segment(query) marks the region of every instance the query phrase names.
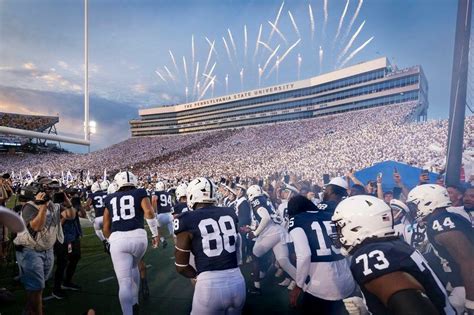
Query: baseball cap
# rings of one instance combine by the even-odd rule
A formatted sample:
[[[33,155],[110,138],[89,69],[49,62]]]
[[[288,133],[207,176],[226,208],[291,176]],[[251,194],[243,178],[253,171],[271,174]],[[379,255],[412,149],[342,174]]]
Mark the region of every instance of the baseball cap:
[[[339,186],[340,187],[347,190],[348,188],[347,181],[343,179],[345,178],[340,177],[336,177],[332,179],[328,184],[329,185]]]
[[[3,224],[7,226],[12,232],[17,233],[21,232],[25,229],[25,225],[21,217],[11,210],[0,206],[0,224]]]

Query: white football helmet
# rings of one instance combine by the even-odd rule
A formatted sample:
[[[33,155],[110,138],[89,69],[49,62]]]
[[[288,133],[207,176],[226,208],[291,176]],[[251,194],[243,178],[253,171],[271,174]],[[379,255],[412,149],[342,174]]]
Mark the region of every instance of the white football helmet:
[[[100,184],[100,186],[101,190],[106,191],[107,191],[108,188],[110,184],[108,180],[103,180]]]
[[[416,219],[419,220],[424,218],[433,212],[435,209],[440,208],[448,207],[452,205],[446,188],[436,184],[425,184],[414,187],[409,193],[407,199],[407,204],[411,211],[416,210]]]
[[[247,190],[247,195],[249,200],[251,201],[256,198],[264,195],[264,192],[262,188],[258,185],[251,185]]]
[[[196,203],[208,203],[213,204],[217,202],[216,193],[216,187],[214,183],[209,179],[202,177],[198,177],[188,184],[186,192],[188,209],[193,210]]]
[[[97,192],[101,190],[100,184],[98,182],[94,182],[91,187],[91,189],[92,193],[93,193]]]
[[[186,197],[187,189],[187,184],[183,183],[179,185],[178,185],[175,191],[176,199],[179,201],[181,197]]]
[[[403,219],[403,217],[410,213],[410,211],[407,205],[401,201],[396,199],[392,199],[389,204],[392,210],[393,217],[396,224],[401,220]]]
[[[117,184],[118,188],[119,189],[123,187],[130,186],[137,187],[138,185],[138,178],[132,173],[128,171],[122,171],[124,172],[117,173],[114,178],[114,180]]]
[[[342,246],[341,253],[346,256],[350,255],[356,246],[362,243],[364,240],[372,238],[380,238],[396,236],[391,208],[382,200],[373,196],[365,195],[357,195],[346,199],[340,202],[335,211],[331,219],[335,223],[337,232],[337,239]]]
[[[113,194],[114,193],[118,190],[118,186],[116,182],[115,181],[111,183],[110,184],[107,189],[107,193],[109,194]]]
[[[156,183],[155,187],[155,191],[163,191],[165,190],[165,186],[164,182],[160,181]]]

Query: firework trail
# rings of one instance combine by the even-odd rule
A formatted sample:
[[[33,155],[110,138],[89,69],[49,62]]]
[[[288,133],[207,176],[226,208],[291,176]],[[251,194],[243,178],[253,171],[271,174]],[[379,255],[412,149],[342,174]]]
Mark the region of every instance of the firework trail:
[[[176,74],[179,75],[179,72],[177,64],[174,56],[171,50],[169,50],[169,53],[171,58],[176,71]]]
[[[247,29],[246,25],[244,25],[244,57],[246,61],[247,58],[248,44]]]
[[[300,74],[302,61],[302,57],[301,57],[300,53],[298,53],[297,62],[298,67],[297,68],[297,79],[300,80]]]
[[[240,76],[241,90],[243,90],[243,86],[244,74],[244,68],[242,68],[239,74]]]
[[[230,50],[226,41],[224,37],[222,37],[223,42],[226,50],[229,61],[233,64],[233,63],[231,55]]]
[[[308,4],[308,8],[310,21],[311,31],[311,41],[313,40],[315,31],[315,24],[313,12],[311,5],[312,4]]]
[[[277,27],[277,26],[269,21],[267,21],[275,32],[277,32],[277,33],[286,44],[288,44],[288,42],[285,37]]]
[[[301,39],[298,39],[293,45],[289,47],[285,53],[280,57],[277,56],[278,62],[278,64],[281,64],[286,57],[291,51],[292,50],[300,43]],[[270,76],[273,71],[277,66],[277,64],[275,64],[271,69],[266,77],[267,78]],[[265,70],[266,66],[266,64],[263,69],[263,71]],[[267,63],[269,61],[268,59]],[[276,49],[275,52],[276,54]]]
[[[284,53],[280,59],[280,63],[283,62],[283,61],[286,57],[291,51],[292,50],[301,42],[301,39],[298,39],[293,45],[289,47],[285,53]]]
[[[363,49],[374,39],[374,36],[373,36],[363,44],[353,52],[342,62],[340,66],[341,68],[348,62],[358,53]]]
[[[271,52],[275,51],[267,44],[263,42],[260,41],[257,43],[263,46]]]
[[[225,77],[225,82],[226,94],[230,93],[229,92],[228,89],[229,77],[227,73]]]
[[[198,98],[198,100],[201,100],[202,98],[205,94],[209,88],[213,83],[216,77],[215,75],[214,77],[212,77],[211,81],[208,83],[200,94]]]
[[[195,79],[194,77],[193,91],[192,95],[194,95],[192,96],[199,95],[199,91],[198,91],[196,95],[196,90],[198,84],[199,84],[198,80],[199,68],[199,60],[196,64]]]
[[[277,25],[283,8],[284,4],[284,2],[283,1],[280,7],[274,22],[273,24],[276,26]],[[268,42],[270,43],[271,40],[274,32],[275,30],[276,29],[272,29],[272,31],[270,33],[269,37],[267,41]]]
[[[218,55],[214,45],[215,41],[214,40],[211,44],[211,42],[206,36],[205,39],[209,45],[211,48],[212,46],[212,50],[216,56],[217,58],[218,56]]]
[[[319,50],[319,73],[323,72],[322,71],[323,58],[324,52],[323,48],[320,45]]]
[[[298,27],[292,14],[289,10],[288,12],[289,17],[291,21],[291,22],[296,34],[297,34],[298,38],[302,38],[301,37]]]
[[[186,84],[188,84],[188,74],[186,60],[185,56],[183,56],[183,67],[185,76]]]
[[[362,23],[354,34],[351,38],[350,40],[338,57],[337,59],[337,63],[341,62],[340,61],[348,51],[357,37],[360,32],[365,24],[366,21],[363,21]]]
[[[209,65],[209,64],[214,48],[215,41],[213,41],[210,47],[208,55],[205,66],[203,72],[206,72]]]
[[[264,72],[271,60],[275,55],[279,49],[280,47],[280,45],[278,45],[272,53],[267,59],[267,60],[264,65],[262,69],[262,72]]]
[[[335,38],[334,39],[334,43],[336,42],[340,34],[345,17],[347,13],[348,8],[350,0],[346,0],[346,4],[343,11],[339,21],[339,23]]]
[[[326,33],[326,29],[328,18],[328,0],[324,0],[323,8],[324,12],[324,17],[323,32],[323,36],[324,38]]]
[[[168,75],[171,79],[172,81],[176,81],[176,80],[175,78],[167,67],[168,66],[164,66],[164,68]]]
[[[258,52],[259,46],[260,41],[262,32],[262,24],[260,24],[259,30],[256,42],[256,46],[253,58],[255,59]]]
[[[347,38],[350,33],[352,29],[353,25],[355,22],[361,9],[363,2],[363,0],[359,0],[358,5],[354,14],[350,22],[346,32],[344,36],[343,37],[342,41],[343,41]]]
[[[168,82],[158,70],[155,71],[155,72],[159,77],[160,79],[167,83],[168,83]]]
[[[230,41],[231,44],[233,49],[235,58],[237,58],[237,52],[235,43],[230,29],[227,29]]]

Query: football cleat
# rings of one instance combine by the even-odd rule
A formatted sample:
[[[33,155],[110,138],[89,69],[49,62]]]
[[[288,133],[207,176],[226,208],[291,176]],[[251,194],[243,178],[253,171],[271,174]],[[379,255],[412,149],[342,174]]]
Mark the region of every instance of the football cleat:
[[[262,295],[262,292],[260,288],[256,288],[255,286],[251,286],[248,290],[248,293],[252,295],[258,295],[258,296]]]

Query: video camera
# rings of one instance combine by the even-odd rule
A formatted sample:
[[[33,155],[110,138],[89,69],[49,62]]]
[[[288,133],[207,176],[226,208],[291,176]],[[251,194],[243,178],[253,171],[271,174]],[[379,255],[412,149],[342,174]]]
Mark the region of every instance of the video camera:
[[[29,185],[21,188],[19,194],[19,198],[25,201],[34,201],[38,205],[44,204],[51,200],[51,196],[50,191],[56,191],[52,195],[52,201],[55,203],[60,203],[64,202],[64,192],[59,191],[60,187],[59,183],[52,182],[52,183],[44,185],[39,182],[34,182]],[[42,200],[36,200],[36,195],[41,192],[46,193]]]

